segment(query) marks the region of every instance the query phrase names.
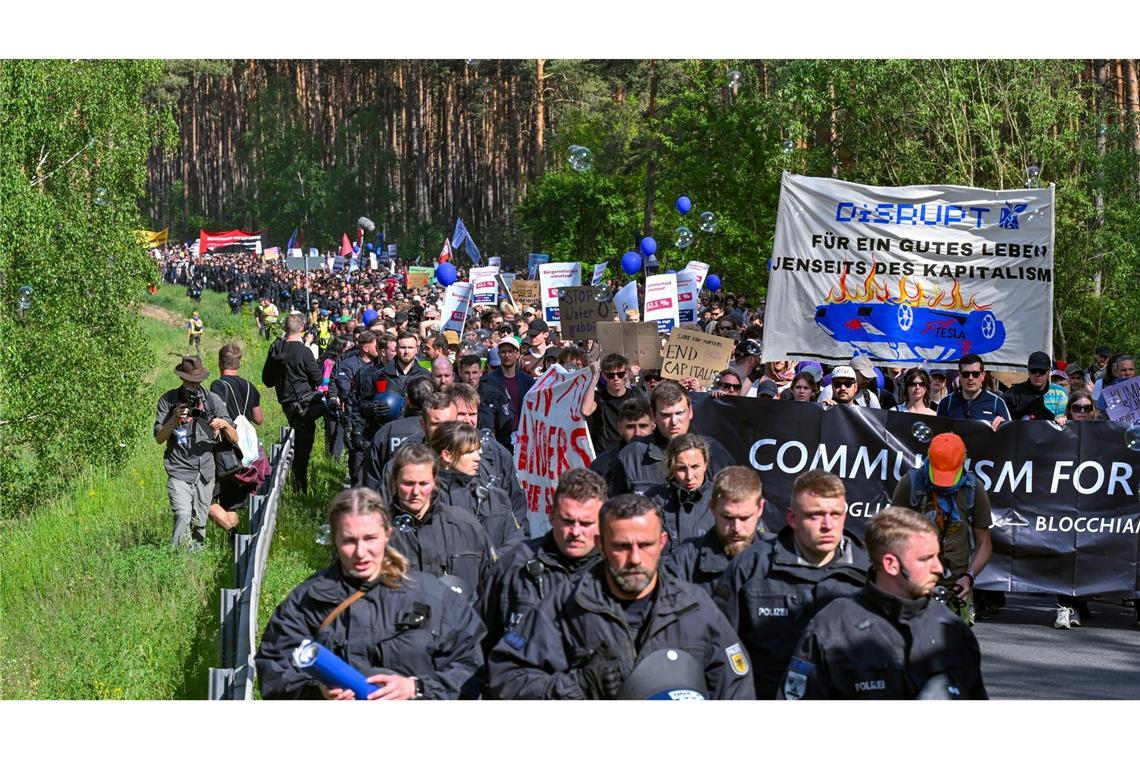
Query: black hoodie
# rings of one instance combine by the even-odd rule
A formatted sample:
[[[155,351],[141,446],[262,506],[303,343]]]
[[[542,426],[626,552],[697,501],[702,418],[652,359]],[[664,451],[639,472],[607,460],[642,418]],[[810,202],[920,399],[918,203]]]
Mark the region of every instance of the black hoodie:
[[[279,402],[284,408],[292,404],[301,402],[311,396],[322,380],[319,366],[310,349],[302,341],[287,341],[279,338],[271,345],[262,373],[262,381],[265,386],[275,388]]]

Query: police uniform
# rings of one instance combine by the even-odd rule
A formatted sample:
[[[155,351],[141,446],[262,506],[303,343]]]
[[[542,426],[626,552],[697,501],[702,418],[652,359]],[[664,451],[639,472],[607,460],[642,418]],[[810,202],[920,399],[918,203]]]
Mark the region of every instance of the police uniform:
[[[600,556],[595,550],[580,558],[570,558],[562,554],[550,533],[541,537],[524,541],[508,554],[502,556],[495,566],[491,590],[484,606],[484,617],[489,630],[485,643],[489,649],[497,643],[505,631],[515,629],[524,615],[580,572],[591,568],[598,563]]]
[[[711,595],[715,587],[729,565],[731,560],[725,553],[720,539],[714,527],[708,529],[704,534],[686,540],[673,549],[665,560],[669,567],[681,578],[701,588]],[[757,534],[753,541],[761,541],[761,535]]]
[[[493,697],[513,699],[585,699],[579,673],[597,652],[607,650],[620,661],[623,673],[629,674],[640,660],[656,651],[669,648],[683,650],[702,664],[709,699],[753,699],[754,693],[748,660],[734,631],[706,595],[663,569],[657,574],[657,583],[643,624],[638,631],[632,631],[622,607],[607,589],[602,562],[570,583],[563,584],[524,617],[516,630],[508,632],[490,653],[488,685]]]
[[[753,665],[757,698],[769,699],[774,696],[798,638],[813,616],[834,599],[855,596],[864,584],[870,561],[863,547],[853,535],[845,534],[831,561],[819,568],[805,561],[796,549],[792,529],[786,526],[774,539],[756,541],[730,563],[714,590],[714,599],[743,640]]]
[[[664,484],[651,487],[644,495],[663,509],[663,526],[670,537],[665,550],[670,553],[685,540],[698,537],[715,525],[715,519],[709,506],[712,490],[712,479],[706,474],[705,480],[696,491],[690,492],[683,489],[670,479]]]
[[[511,511],[508,498],[503,489],[487,484],[477,475],[473,476],[454,470],[446,469],[439,472],[436,482],[436,503],[449,505],[472,514],[484,528],[497,554],[502,555],[517,547],[525,538],[522,527]]]
[[[512,415],[510,400],[506,392],[501,386],[490,383],[480,382],[478,389],[480,400],[478,411],[478,426],[482,429],[487,429],[493,432],[496,441],[505,447],[512,446],[511,435],[515,426],[515,419]]]
[[[379,583],[363,586],[343,574],[338,563],[303,582],[277,607],[265,630],[255,661],[262,696],[267,699],[320,698],[321,694],[311,671],[299,668],[292,662],[292,651],[306,639],[317,641],[364,674],[380,667],[419,679],[425,699],[474,698],[483,686],[480,673],[484,660],[481,645],[486,629],[472,607],[437,579],[415,571],[395,590]],[[320,629],[321,622],[346,598],[367,587],[365,595],[344,609],[326,628]]]
[[[893,596],[869,581],[856,597],[838,600],[819,613],[802,633],[778,693],[784,699],[986,699],[978,644],[970,628],[944,606],[925,597],[914,601]]]
[[[610,496],[628,493],[646,494],[651,487],[664,484],[669,476],[665,463],[665,450],[669,442],[656,430],[650,435],[634,439],[619,452],[607,478]],[[721,469],[736,464],[732,457],[722,444],[712,438],[704,437],[710,448],[709,460],[705,478],[710,482]]]
[[[496,558],[492,545],[486,532],[473,515],[450,506],[433,503],[421,520],[393,505],[389,509],[395,527],[391,534],[390,545],[407,557],[414,569],[439,577],[445,575],[455,576],[465,584],[464,592],[471,599],[483,599],[489,589],[493,563]]]

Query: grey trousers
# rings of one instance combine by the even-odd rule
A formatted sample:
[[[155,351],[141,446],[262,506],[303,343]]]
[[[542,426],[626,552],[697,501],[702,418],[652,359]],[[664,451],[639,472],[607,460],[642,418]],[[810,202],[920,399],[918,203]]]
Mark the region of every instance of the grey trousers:
[[[209,507],[212,497],[213,481],[205,481],[200,477],[195,481],[190,483],[169,477],[167,487],[173,515],[173,524],[172,545],[177,546],[187,541],[187,532],[194,544],[204,544]]]

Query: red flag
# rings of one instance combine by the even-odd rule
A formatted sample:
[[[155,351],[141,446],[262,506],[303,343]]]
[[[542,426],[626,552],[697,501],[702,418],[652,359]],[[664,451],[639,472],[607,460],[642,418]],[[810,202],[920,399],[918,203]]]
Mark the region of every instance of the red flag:
[[[343,233],[342,238],[341,250],[340,255],[347,257],[351,257],[353,250],[349,239],[346,233]]]
[[[438,262],[441,264],[450,261],[452,254],[452,250],[450,240],[445,238],[445,242],[439,255]]]
[[[363,228],[358,227],[357,246],[362,252],[364,248],[364,232]]]

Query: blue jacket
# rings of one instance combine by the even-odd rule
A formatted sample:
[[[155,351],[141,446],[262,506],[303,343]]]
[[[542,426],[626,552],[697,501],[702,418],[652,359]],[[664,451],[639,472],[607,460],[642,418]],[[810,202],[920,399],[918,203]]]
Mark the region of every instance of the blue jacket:
[[[937,410],[938,416],[946,417],[951,419],[978,420],[991,424],[994,418],[999,416],[1008,421],[1012,419],[1009,409],[1004,399],[993,392],[983,389],[973,401],[968,401],[962,396],[960,391],[956,391],[948,395],[940,401]]]

